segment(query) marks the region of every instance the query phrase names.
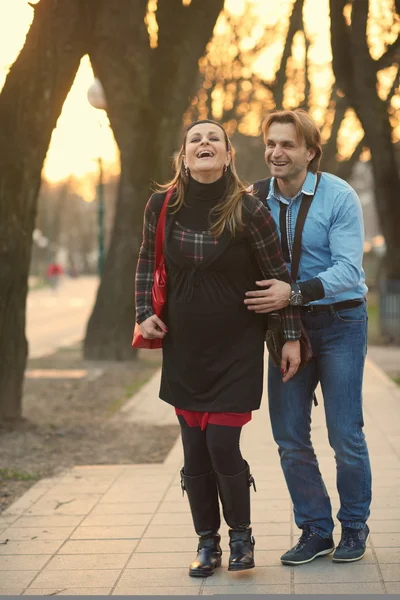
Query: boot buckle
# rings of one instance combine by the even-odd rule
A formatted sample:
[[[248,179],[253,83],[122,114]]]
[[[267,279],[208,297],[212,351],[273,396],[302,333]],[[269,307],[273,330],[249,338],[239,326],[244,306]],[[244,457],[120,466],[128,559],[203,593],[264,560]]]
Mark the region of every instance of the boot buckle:
[[[255,481],[254,477],[250,474],[249,477],[249,483],[248,481],[249,487],[253,486],[255,492],[257,492]]]

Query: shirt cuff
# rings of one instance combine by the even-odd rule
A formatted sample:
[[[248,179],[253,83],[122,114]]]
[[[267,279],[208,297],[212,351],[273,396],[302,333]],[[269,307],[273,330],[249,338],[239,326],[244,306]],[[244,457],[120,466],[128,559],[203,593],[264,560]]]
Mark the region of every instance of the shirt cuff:
[[[325,297],[325,291],[321,280],[317,277],[302,282],[298,282],[299,287],[302,295],[304,304],[314,301],[319,300]]]

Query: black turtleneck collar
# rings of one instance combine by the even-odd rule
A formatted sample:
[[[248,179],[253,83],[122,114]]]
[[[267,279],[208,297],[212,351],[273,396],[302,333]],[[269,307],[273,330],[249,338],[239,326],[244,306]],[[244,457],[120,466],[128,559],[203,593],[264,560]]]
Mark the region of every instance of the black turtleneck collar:
[[[227,183],[225,172],[221,178],[211,183],[200,183],[191,176],[189,179],[189,184],[185,196],[188,199],[196,201],[219,201],[224,195],[226,189]]]

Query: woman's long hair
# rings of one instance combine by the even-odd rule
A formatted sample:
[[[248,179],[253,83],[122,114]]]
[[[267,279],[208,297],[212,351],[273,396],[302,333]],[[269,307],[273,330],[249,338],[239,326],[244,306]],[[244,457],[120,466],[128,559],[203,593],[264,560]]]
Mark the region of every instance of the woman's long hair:
[[[193,122],[186,129],[182,145],[179,152],[174,161],[175,173],[174,177],[167,183],[158,186],[158,190],[163,192],[173,186],[176,190],[176,200],[171,206],[176,213],[184,204],[184,196],[189,184],[189,176],[185,171],[184,161],[186,141],[189,130],[196,125],[204,123],[210,123],[215,125],[223,130],[227,151],[231,151],[231,160],[225,174],[227,183],[225,194],[221,202],[210,211],[210,233],[215,237],[221,236],[226,227],[234,237],[238,231],[243,230],[242,206],[243,196],[247,193],[244,185],[239,178],[237,174],[234,162],[231,143],[226,132],[220,123],[206,119]]]

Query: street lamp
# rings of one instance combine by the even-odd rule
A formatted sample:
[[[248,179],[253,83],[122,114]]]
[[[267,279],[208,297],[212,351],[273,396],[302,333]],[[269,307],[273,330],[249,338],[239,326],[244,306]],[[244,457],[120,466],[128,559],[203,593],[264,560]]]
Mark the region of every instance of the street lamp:
[[[98,165],[98,180],[97,189],[98,211],[98,270],[100,277],[103,273],[105,257],[104,242],[104,192],[103,169],[103,161],[100,154],[97,159]],[[96,77],[87,92],[87,97],[90,104],[95,108],[101,110],[106,110],[107,106],[104,90],[102,84]],[[99,125],[101,128],[101,123],[99,120]]]

